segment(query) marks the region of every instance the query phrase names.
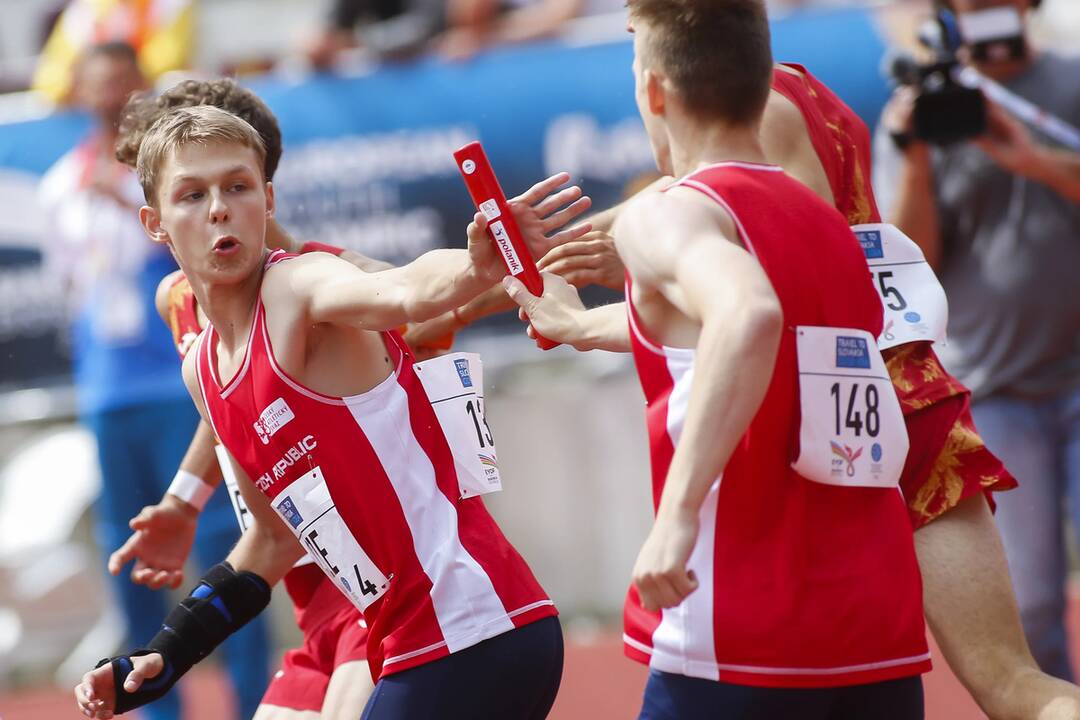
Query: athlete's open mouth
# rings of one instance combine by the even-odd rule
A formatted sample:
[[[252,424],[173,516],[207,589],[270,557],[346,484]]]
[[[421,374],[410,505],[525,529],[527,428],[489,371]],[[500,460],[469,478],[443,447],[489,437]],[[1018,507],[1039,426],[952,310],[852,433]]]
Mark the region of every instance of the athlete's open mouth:
[[[239,242],[234,236],[224,236],[215,241],[212,249],[216,252],[229,252],[239,247]]]

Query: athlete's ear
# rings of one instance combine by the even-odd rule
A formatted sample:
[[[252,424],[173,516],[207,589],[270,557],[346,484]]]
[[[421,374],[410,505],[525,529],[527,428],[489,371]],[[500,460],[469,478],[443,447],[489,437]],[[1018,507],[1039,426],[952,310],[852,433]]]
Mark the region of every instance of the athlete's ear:
[[[657,116],[663,116],[665,111],[666,101],[665,77],[650,69],[645,69],[643,72],[647,102],[650,113]]]
[[[161,225],[160,216],[156,209],[149,205],[145,205],[139,209],[139,218],[144,230],[153,242],[162,243],[167,243],[170,239],[168,233],[165,228]]]
[[[267,218],[272,218],[276,208],[274,190],[272,182],[267,181],[265,190],[267,205],[266,214]]]

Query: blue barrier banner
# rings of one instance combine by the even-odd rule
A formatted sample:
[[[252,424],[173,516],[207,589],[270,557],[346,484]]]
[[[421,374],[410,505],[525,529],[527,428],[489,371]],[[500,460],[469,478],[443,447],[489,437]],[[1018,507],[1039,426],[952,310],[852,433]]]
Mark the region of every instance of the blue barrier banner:
[[[270,76],[249,84],[277,114],[285,140],[285,152],[275,182],[279,220],[298,238],[337,244],[399,264],[435,247],[461,246],[473,210],[450,153],[475,138],[483,142],[507,195],[512,197],[552,172],[568,171],[602,209],[621,200],[629,187],[655,173],[651,151],[635,106],[630,39],[615,33],[609,41],[573,45],[562,41],[499,49],[456,65],[430,59],[384,67],[355,77],[313,76],[293,82]],[[40,230],[31,217],[36,180],[89,129],[85,117],[63,113],[40,121],[0,125],[0,300],[0,387],[35,385],[65,371],[60,288],[45,280],[36,255]],[[775,57],[804,63],[870,122],[888,95],[877,69],[885,47],[869,11],[857,10],[794,13],[773,23]]]

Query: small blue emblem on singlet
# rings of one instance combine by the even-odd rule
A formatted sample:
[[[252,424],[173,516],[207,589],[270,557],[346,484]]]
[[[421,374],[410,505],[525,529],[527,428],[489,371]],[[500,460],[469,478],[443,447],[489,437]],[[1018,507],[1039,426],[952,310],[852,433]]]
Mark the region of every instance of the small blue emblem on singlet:
[[[855,233],[867,259],[880,259],[884,257],[881,233],[877,231],[858,231]]]
[[[871,365],[868,344],[864,338],[849,336],[836,336],[836,368],[847,368],[870,369]]]
[[[281,502],[278,507],[279,512],[282,516],[293,528],[297,528],[304,520],[291,499],[292,498],[287,496]]]
[[[904,314],[904,318],[907,322],[912,323],[917,323],[921,321],[921,316],[918,312],[910,311]]]
[[[874,462],[880,462],[883,454],[882,448],[880,444],[875,442],[871,448],[871,457]]]
[[[468,388],[473,386],[471,378],[468,360],[461,358],[454,361],[462,386]]]

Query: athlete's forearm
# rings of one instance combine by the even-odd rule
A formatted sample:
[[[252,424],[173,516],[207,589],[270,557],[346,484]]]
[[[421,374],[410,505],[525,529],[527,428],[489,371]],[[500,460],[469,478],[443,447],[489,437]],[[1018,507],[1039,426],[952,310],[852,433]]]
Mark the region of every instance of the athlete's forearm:
[[[588,310],[581,314],[581,324],[580,335],[569,343],[579,351],[600,350],[625,353],[631,351],[629,327],[625,302],[602,306]]]
[[[477,270],[474,266],[467,251],[455,249],[440,249],[426,253],[407,265],[380,274],[392,278],[401,290],[402,308],[405,316],[401,322],[423,322],[468,303],[495,284],[495,279]]]
[[[726,317],[716,311],[704,315],[694,360],[694,371],[686,419],[668,474],[658,512],[697,513],[714,481],[720,476],[733,451],[763,401],[773,372],[783,326],[783,319],[778,306],[749,297],[739,312]]]
[[[917,143],[906,150],[906,155],[900,166],[900,174],[897,194],[890,221],[919,245],[929,265],[936,271],[940,270],[942,252],[937,202],[934,196],[934,177],[928,147]]]

